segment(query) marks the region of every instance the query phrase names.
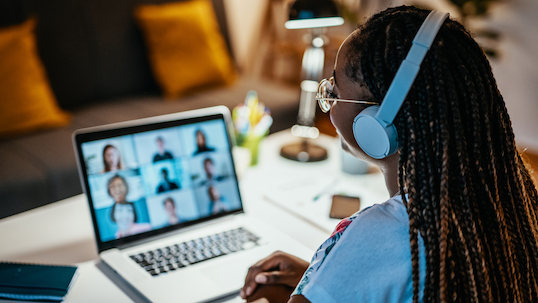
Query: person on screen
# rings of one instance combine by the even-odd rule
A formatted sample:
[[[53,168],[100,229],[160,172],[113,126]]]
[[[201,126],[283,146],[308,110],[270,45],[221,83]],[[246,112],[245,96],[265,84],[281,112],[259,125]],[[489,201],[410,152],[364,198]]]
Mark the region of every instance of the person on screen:
[[[206,175],[206,180],[202,181],[202,185],[207,185],[211,184],[216,181],[221,181],[226,178],[225,177],[217,174],[215,166],[213,159],[208,157],[204,159],[203,163],[204,169],[204,171]]]
[[[110,215],[112,222],[116,223],[118,229],[116,233],[116,238],[120,238],[144,232],[151,230],[151,225],[148,223],[137,223],[138,218],[134,204],[130,202],[124,202],[120,203],[114,203],[111,210]]]
[[[166,168],[162,168],[161,171],[161,181],[158,186],[157,189],[157,193],[167,192],[168,191],[181,188],[180,187],[177,183],[176,183],[170,180],[169,179],[168,171]]]
[[[113,145],[109,144],[104,147],[102,155],[103,162],[104,168],[104,172],[114,171],[122,169],[122,165],[121,156],[119,150]]]
[[[215,151],[215,148],[208,146],[207,143],[206,137],[204,133],[201,129],[197,129],[195,133],[197,146],[197,149],[194,154],[199,154],[205,152],[210,152]]]
[[[213,186],[209,186],[208,189],[208,193],[210,201],[209,209],[211,214],[217,214],[223,212],[230,210],[229,209],[226,203],[225,204],[226,199],[220,195],[219,191]]]
[[[116,174],[108,180],[107,185],[107,189],[109,196],[113,199],[115,203],[127,203],[126,197],[127,197],[129,191],[129,187],[127,181],[120,175]]]
[[[165,149],[165,144],[164,139],[160,136],[156,138],[156,142],[158,151],[155,154],[153,158],[153,163],[160,161],[169,159],[173,159],[173,154],[169,151]]]
[[[168,217],[167,224],[170,225],[174,225],[180,222],[179,218],[176,212],[176,206],[174,200],[170,197],[164,198],[163,205]]]

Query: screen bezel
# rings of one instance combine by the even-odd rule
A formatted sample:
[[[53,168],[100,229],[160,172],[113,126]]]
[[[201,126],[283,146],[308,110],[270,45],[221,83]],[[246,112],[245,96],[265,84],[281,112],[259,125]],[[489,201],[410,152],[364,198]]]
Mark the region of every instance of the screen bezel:
[[[129,246],[131,244],[156,237],[160,237],[164,234],[219,218],[244,212],[242,199],[238,183],[234,160],[232,154],[232,149],[235,144],[234,137],[230,126],[231,122],[229,111],[225,106],[211,108],[136,120],[91,128],[78,130],[73,134],[79,174],[84,192],[87,198],[92,220],[94,233],[99,253],[112,248]],[[82,151],[82,146],[84,143],[116,137],[169,128],[207,121],[214,121],[217,120],[222,120],[224,124],[228,145],[228,153],[231,166],[231,172],[236,184],[237,195],[240,207],[236,209],[194,220],[188,221],[165,227],[121,238],[103,242],[98,227],[97,218],[90,191],[88,172]]]

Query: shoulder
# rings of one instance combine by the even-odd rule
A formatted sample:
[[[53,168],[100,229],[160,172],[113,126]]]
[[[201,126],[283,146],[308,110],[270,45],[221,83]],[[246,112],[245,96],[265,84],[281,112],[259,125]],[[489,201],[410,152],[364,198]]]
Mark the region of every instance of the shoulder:
[[[384,232],[387,227],[391,227],[399,228],[408,226],[408,218],[407,211],[399,195],[379,204],[375,204],[360,211],[349,217],[344,219],[337,225],[330,238],[342,236],[349,227],[352,229],[360,228],[363,234],[368,231],[376,233]]]
[[[334,238],[333,242],[345,241],[338,246],[343,246],[348,244],[353,245],[357,245],[357,243],[368,243],[371,241],[377,243],[380,235],[385,238],[390,237],[393,233],[402,234],[407,234],[409,221],[406,208],[404,206],[400,196],[390,198],[390,199],[382,203],[373,205],[358,212],[348,218],[344,219],[338,224],[330,238],[325,242],[330,242]]]
[[[379,239],[379,235],[388,236],[386,230],[389,229],[408,231],[408,219],[406,209],[401,200],[401,197],[394,197],[384,202],[364,209],[347,218],[343,219],[336,227],[331,235],[318,249],[312,260],[312,264],[320,262],[326,258],[335,246],[341,249],[349,249],[348,245],[357,246],[368,246],[371,239]]]
[[[355,255],[361,256],[362,260],[379,260],[386,257],[393,258],[404,250],[409,250],[409,222],[407,210],[399,196],[390,199],[383,203],[374,205],[371,207],[359,212],[353,216],[351,221],[339,237],[335,247],[334,258],[342,258],[352,265],[361,266],[359,262],[350,256]]]
[[[409,219],[406,207],[404,205],[400,196],[396,196],[382,203],[374,205],[357,213],[356,217],[353,221],[353,224],[350,224],[350,228],[354,230],[360,229],[361,236],[365,236],[369,234],[376,234],[392,232],[399,230],[408,233]]]
[[[408,217],[406,208],[403,203],[400,195],[393,197],[382,203],[374,205],[358,212],[360,219],[381,219],[385,221],[394,221],[394,223],[398,222],[408,224]]]
[[[394,197],[383,203],[375,205],[359,212],[340,223],[332,237],[325,241],[315,254],[310,265],[296,290],[296,294],[303,294],[307,298],[314,302],[311,298],[323,298],[322,302],[334,302],[335,294],[339,298],[336,302],[349,300],[356,301],[358,297],[365,299],[361,294],[372,295],[376,293],[380,294],[387,291],[394,292],[395,298],[401,299],[406,297],[411,276],[408,217],[406,209],[402,202],[400,197]],[[382,297],[372,296],[380,301],[385,301]],[[372,302],[377,300],[364,300]]]

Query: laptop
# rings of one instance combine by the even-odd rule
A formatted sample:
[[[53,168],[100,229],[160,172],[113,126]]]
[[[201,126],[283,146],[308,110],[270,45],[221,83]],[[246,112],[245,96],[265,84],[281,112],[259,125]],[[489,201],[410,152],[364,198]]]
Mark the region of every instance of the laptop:
[[[313,252],[284,234],[251,217],[244,210],[232,155],[234,136],[228,107],[218,106],[78,130],[74,133],[73,138],[82,185],[88,200],[100,259],[140,293],[144,299],[154,302],[206,302],[236,293],[242,286],[249,267],[276,250],[283,250],[308,260]]]

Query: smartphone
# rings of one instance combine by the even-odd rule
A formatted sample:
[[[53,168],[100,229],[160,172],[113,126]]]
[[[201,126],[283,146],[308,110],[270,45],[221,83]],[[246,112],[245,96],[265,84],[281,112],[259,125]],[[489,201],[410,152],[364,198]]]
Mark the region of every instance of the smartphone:
[[[329,214],[330,218],[338,219],[342,219],[348,217],[352,215],[356,212],[360,210],[360,201],[361,201],[359,197],[348,196],[342,195],[332,195],[332,202],[331,209]]]

